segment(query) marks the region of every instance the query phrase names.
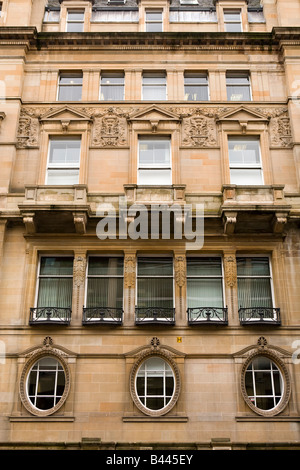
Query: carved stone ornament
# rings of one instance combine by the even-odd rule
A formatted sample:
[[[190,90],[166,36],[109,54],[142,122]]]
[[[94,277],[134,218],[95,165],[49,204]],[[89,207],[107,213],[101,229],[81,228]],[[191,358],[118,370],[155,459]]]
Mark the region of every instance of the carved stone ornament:
[[[74,284],[77,288],[83,285],[85,281],[86,258],[85,255],[80,255],[76,257],[75,256],[74,263],[73,273],[74,279]]]
[[[241,374],[241,393],[246,403],[252,411],[261,416],[268,417],[275,416],[282,412],[286,407],[289,401],[291,393],[291,382],[288,370],[285,364],[277,352],[268,347],[265,338],[261,337],[258,341],[258,348],[251,352],[248,356],[242,367]],[[266,357],[275,363],[281,373],[282,379],[284,383],[283,386],[283,395],[280,401],[276,407],[269,410],[263,410],[256,407],[247,394],[245,377],[247,369],[252,362],[259,357]]]
[[[22,371],[20,380],[19,391],[21,401],[27,411],[36,416],[45,417],[50,416],[62,407],[68,396],[70,388],[70,373],[68,365],[65,359],[65,353],[54,347],[52,337],[46,337],[43,342],[43,346],[27,356],[28,359]],[[57,404],[51,408],[46,410],[42,410],[35,407],[30,400],[27,393],[27,380],[32,367],[33,367],[36,362],[44,358],[51,358],[55,359],[59,362],[63,369],[65,377],[65,384],[64,391],[61,398]]]
[[[175,279],[176,283],[179,287],[183,287],[185,285],[186,277],[186,263],[185,256],[179,255],[180,256],[175,256]]]
[[[149,416],[156,417],[162,416],[168,413],[175,405],[179,397],[181,388],[181,379],[179,370],[177,365],[170,352],[161,347],[158,338],[154,337],[151,341],[151,346],[142,351],[139,355],[131,370],[130,377],[130,391],[132,399],[137,408],[145,414]],[[136,377],[140,367],[146,360],[153,357],[159,357],[167,362],[173,371],[175,383],[175,387],[173,395],[169,403],[163,408],[159,410],[152,410],[145,407],[140,400],[136,392]]]
[[[92,146],[97,147],[123,147],[127,145],[127,122],[125,113],[120,113],[113,108],[109,108],[106,113],[107,114],[101,116],[97,115],[94,118],[94,122],[92,134]]]
[[[17,145],[16,143],[17,148],[36,148],[39,144],[39,132],[40,128],[39,123],[39,112],[34,109],[26,109],[22,108],[20,113],[18,130],[17,131]]]
[[[136,259],[134,255],[125,255],[124,262],[124,284],[125,288],[127,288],[134,287],[135,283],[136,273]]]
[[[287,148],[291,147],[293,141],[288,110],[286,107],[274,108],[263,108],[255,108],[255,110],[266,116],[270,121],[269,127],[270,143],[271,147]]]
[[[235,287],[237,283],[237,274],[236,259],[234,255],[226,255],[228,256],[224,256],[224,262],[225,278],[225,282],[227,287]]]

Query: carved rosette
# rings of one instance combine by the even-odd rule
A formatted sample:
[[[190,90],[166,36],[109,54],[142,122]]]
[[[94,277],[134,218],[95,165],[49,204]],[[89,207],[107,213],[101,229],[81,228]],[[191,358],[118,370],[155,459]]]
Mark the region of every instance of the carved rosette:
[[[225,281],[226,286],[229,287],[235,287],[237,283],[237,272],[236,259],[234,255],[225,255],[224,258]]]
[[[186,261],[185,256],[181,255],[177,256],[175,256],[174,264],[175,272],[175,279],[176,283],[179,287],[183,287],[185,285],[186,279]]]
[[[125,255],[124,262],[124,284],[125,288],[131,288],[135,286],[136,272],[136,257],[133,255]]]

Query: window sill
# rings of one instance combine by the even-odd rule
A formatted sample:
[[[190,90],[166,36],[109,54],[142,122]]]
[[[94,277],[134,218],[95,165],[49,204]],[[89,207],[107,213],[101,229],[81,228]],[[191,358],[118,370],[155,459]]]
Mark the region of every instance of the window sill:
[[[299,422],[300,420],[300,416],[298,415],[282,416],[271,416],[267,417],[258,415],[256,416],[244,414],[242,415],[237,415],[234,419],[238,422],[274,422]]]
[[[47,416],[43,417],[39,416],[10,416],[9,419],[10,422],[74,422],[76,417],[72,416],[65,416],[61,415],[59,416]]]
[[[155,417],[150,416],[146,416],[126,414],[122,417],[123,422],[160,422],[158,423],[165,422],[171,422],[184,423],[188,422],[188,417],[184,415],[157,416]]]

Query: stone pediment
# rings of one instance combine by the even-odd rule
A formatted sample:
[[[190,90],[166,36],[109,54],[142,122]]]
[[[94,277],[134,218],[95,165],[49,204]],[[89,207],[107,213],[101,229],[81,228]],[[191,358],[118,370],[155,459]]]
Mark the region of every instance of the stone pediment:
[[[52,109],[46,113],[41,116],[40,117],[40,122],[51,121],[91,121],[91,117],[81,111],[79,111],[76,109],[68,106],[64,106],[64,107],[56,109]]]
[[[219,116],[220,117],[216,120],[219,122],[227,121],[244,122],[248,122],[252,121],[257,122],[265,122],[263,123],[269,122],[269,119],[265,115],[244,106],[242,106],[229,111]]]
[[[181,119],[179,116],[167,110],[157,106],[150,106],[131,115],[128,119],[129,122],[149,122],[153,128],[157,128],[158,124],[163,121],[169,122],[171,121],[175,122],[179,122]]]

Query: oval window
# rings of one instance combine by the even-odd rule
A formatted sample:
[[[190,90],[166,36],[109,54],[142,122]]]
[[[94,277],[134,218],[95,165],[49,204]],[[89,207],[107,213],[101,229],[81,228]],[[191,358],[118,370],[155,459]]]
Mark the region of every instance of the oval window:
[[[264,356],[261,356],[254,359],[249,365],[245,373],[245,388],[248,398],[253,405],[260,410],[267,411],[274,409],[279,405],[283,397],[284,391],[284,381],[281,372],[276,364],[270,359]]]
[[[141,404],[146,408],[153,411],[163,410],[171,401],[174,395],[175,389],[175,378],[174,373],[171,367],[164,359],[157,357],[152,357],[143,362],[139,368],[136,375],[136,394]]]
[[[51,409],[57,405],[61,399],[65,390],[66,383],[65,372],[63,367],[59,361],[51,357],[44,357],[36,362],[31,368],[28,374],[26,392],[27,390],[27,396],[31,404],[36,408],[43,411]]]

